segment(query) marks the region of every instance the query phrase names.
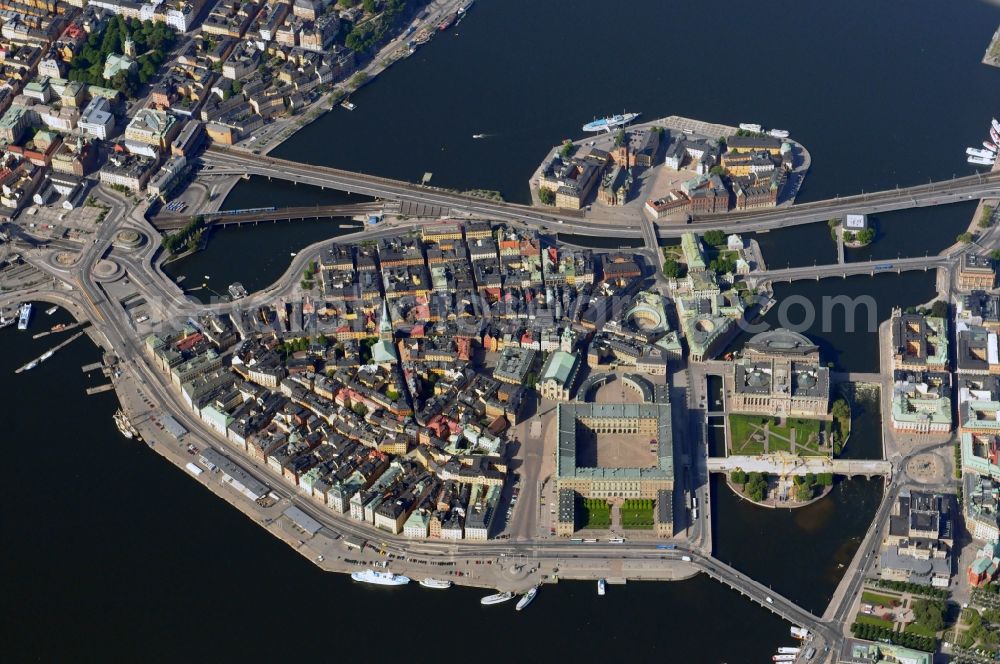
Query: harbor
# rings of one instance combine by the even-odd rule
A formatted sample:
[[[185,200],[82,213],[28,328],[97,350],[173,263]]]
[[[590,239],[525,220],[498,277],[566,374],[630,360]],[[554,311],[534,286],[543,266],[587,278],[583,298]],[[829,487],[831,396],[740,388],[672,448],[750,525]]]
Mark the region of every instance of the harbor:
[[[71,343],[80,337],[84,335],[85,331],[80,331],[53,347],[46,351],[35,359],[23,365],[14,371],[18,374],[33,369],[43,362],[51,358],[57,352]]]

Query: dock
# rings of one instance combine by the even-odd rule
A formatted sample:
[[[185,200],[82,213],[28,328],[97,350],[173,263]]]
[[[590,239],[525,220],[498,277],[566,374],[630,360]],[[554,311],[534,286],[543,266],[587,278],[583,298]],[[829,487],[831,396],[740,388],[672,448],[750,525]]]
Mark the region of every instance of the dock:
[[[95,362],[90,364],[82,366],[82,372],[88,372],[101,369],[103,364],[100,362]]]
[[[75,322],[56,329],[56,325],[51,330],[41,332],[33,335],[32,339],[39,339],[54,333],[69,331],[81,326],[87,323],[87,321],[82,321],[78,322]]]
[[[86,395],[92,395],[109,391],[113,390],[114,388],[113,384],[109,383],[103,385],[92,387],[86,389]]]
[[[83,331],[79,331],[64,341],[48,350],[37,358],[15,370],[15,373],[18,374],[24,371],[29,370],[53,356],[56,352],[77,339],[85,333]]]

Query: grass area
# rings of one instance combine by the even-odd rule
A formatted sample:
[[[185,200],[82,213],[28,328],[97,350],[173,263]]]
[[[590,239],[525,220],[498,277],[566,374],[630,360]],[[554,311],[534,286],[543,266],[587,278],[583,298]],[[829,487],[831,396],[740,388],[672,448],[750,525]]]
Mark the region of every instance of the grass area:
[[[865,614],[858,614],[855,618],[856,623],[872,625],[878,627],[884,627],[890,629],[894,626],[891,621],[885,620],[876,616]]]
[[[733,455],[758,455],[767,452],[790,452],[798,454],[819,454],[819,434],[824,423],[819,420],[796,418],[787,418],[782,421],[772,417],[757,415],[744,415],[734,414],[729,416],[729,422]],[[766,424],[770,434],[767,441],[754,439],[755,434],[762,435]],[[794,429],[794,449],[792,444]]]
[[[609,527],[611,523],[611,511],[610,506],[606,501],[598,499],[583,499],[577,511],[580,518],[580,528],[605,529]]]
[[[895,606],[899,604],[901,598],[897,596],[892,596],[865,591],[862,594],[861,601],[868,604],[886,606]]]
[[[622,524],[623,528],[638,529],[645,529],[652,528],[654,524],[654,501],[650,499],[629,499],[624,501],[620,511]]]
[[[915,623],[912,623],[905,626],[904,632],[932,638],[936,638],[936,632],[926,627],[926,626]]]

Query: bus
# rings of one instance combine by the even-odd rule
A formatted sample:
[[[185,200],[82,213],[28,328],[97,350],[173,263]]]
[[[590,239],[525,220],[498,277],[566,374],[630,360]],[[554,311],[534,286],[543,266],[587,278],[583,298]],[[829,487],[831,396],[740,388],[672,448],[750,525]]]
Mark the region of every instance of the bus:
[[[657,549],[664,550],[674,550],[676,549],[676,545],[672,544],[667,545],[665,544],[661,544],[656,546]]]
[[[586,543],[597,543],[598,541],[598,539],[584,539],[583,542]]]
[[[609,543],[616,544],[621,544],[625,542],[624,538],[620,537],[609,538]]]

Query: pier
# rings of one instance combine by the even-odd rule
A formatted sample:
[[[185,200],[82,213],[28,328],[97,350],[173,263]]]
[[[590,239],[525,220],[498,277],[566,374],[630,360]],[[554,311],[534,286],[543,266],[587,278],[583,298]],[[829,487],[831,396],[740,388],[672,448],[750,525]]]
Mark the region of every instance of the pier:
[[[88,321],[81,321],[79,322],[75,322],[56,329],[56,326],[49,330],[38,333],[32,336],[33,339],[39,339],[55,333],[64,332],[72,330],[89,323]]]
[[[29,370],[53,356],[57,351],[66,346],[84,334],[84,331],[79,331],[64,341],[48,350],[37,358],[17,369],[14,372],[18,374],[24,371]]]
[[[114,385],[112,383],[108,383],[103,385],[92,387],[86,389],[86,393],[88,396],[105,392],[110,391],[114,389]]]

